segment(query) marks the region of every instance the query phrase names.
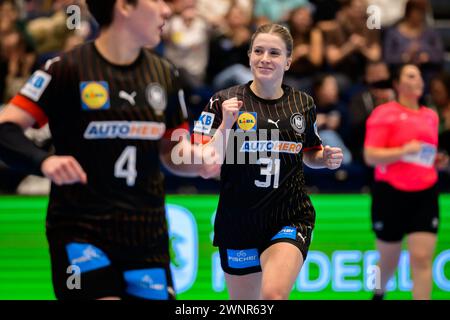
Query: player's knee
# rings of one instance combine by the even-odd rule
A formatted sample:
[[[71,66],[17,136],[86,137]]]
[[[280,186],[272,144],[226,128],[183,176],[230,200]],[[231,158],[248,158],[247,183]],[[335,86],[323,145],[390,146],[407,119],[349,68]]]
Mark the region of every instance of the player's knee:
[[[120,297],[110,296],[108,297],[104,297],[96,299],[98,300],[121,300],[121,299]]]
[[[290,294],[281,288],[273,286],[267,286],[262,288],[261,293],[261,299],[266,300],[287,300],[289,295]]]
[[[432,257],[428,252],[422,251],[418,251],[410,253],[410,263],[412,268],[417,269],[428,269],[432,267]]]

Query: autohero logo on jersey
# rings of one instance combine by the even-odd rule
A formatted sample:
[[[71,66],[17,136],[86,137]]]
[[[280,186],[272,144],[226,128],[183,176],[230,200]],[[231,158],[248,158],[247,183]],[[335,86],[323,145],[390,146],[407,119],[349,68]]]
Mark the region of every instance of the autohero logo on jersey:
[[[256,131],[257,127],[257,114],[256,112],[252,112],[240,111],[237,120],[237,130],[235,131],[239,132]]]
[[[166,127],[164,123],[157,122],[135,121],[94,121],[89,123],[89,124],[85,131],[84,136],[85,139],[113,139],[118,138],[123,139],[154,140],[160,140],[165,132]]]
[[[259,266],[260,264],[258,250],[256,249],[237,250],[227,249],[228,263],[230,268],[246,268],[250,267]]]
[[[47,87],[50,82],[52,78],[49,74],[43,71],[38,70],[31,76],[27,82],[20,91],[20,95],[21,94],[27,97],[36,102],[38,101]]]
[[[267,141],[261,140],[263,141],[244,141],[240,150],[240,152],[275,152],[282,153],[297,154],[301,151],[302,147],[302,143],[298,142],[284,141]]]
[[[208,112],[202,112],[200,116],[198,121],[195,122],[194,131],[194,132],[199,133],[209,134],[211,130],[214,121],[215,115],[215,114]]]
[[[105,110],[110,108],[109,86],[106,81],[85,81],[80,83],[80,90],[82,109],[88,111],[101,110]]]

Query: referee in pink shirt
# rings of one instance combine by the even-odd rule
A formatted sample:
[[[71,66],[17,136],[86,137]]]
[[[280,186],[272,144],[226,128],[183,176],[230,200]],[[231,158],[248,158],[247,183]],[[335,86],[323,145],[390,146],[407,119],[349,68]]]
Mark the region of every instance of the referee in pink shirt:
[[[402,247],[402,240],[406,234],[413,282],[413,299],[430,299],[432,287],[432,264],[439,222],[439,212],[437,182],[438,178],[437,168],[447,165],[449,158],[437,152],[438,140],[438,115],[432,110],[419,104],[419,100],[423,93],[424,83],[419,69],[416,65],[407,64],[400,67],[392,80],[397,96],[396,100],[377,107],[367,120],[364,153],[366,164],[375,167],[375,182],[372,191],[372,228],[377,236],[376,245],[380,255],[379,266],[381,273],[381,287],[375,289],[373,300],[383,299],[387,283],[396,270]]]

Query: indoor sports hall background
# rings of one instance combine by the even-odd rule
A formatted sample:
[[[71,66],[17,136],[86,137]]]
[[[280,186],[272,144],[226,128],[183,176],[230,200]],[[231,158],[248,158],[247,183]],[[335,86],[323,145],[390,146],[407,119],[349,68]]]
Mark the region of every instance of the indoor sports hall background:
[[[317,222],[309,254],[291,295],[291,299],[370,299],[371,295],[369,288],[373,285],[377,255],[374,249],[374,236],[370,230],[369,197],[364,194],[329,194],[325,195],[314,195],[312,199],[317,211]],[[44,231],[47,197],[1,196],[0,204],[0,299],[54,299],[51,283],[49,257]],[[170,229],[172,264],[175,284],[179,299],[228,299],[217,250],[212,246],[212,225],[214,213],[218,198],[210,195],[168,196],[168,214]],[[433,268],[433,299],[450,299],[450,195],[443,195],[440,200],[442,216]],[[391,281],[388,299],[411,299],[411,281],[408,255],[405,251],[401,257],[398,270]]]

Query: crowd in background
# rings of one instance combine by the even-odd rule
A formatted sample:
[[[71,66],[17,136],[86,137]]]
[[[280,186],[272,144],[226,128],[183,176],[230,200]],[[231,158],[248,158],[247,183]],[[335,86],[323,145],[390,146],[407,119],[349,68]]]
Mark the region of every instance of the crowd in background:
[[[345,156],[343,169],[337,172],[309,175],[307,169],[307,182],[318,187],[318,191],[324,190],[326,185],[339,190],[345,181],[355,181],[355,188],[368,185],[371,175],[370,169],[365,166],[362,155],[366,120],[374,107],[396,98],[389,82],[391,71],[400,64],[412,62],[420,66],[426,85],[423,104],[438,111],[440,119],[440,148],[450,154],[450,69],[445,58],[450,46],[436,29],[432,1],[423,0],[234,0],[174,0],[168,1],[174,13],[164,27],[163,41],[156,51],[175,64],[180,72],[183,86],[185,90],[191,126],[214,92],[233,85],[247,83],[251,78],[247,54],[251,35],[257,26],[270,22],[282,23],[289,28],[294,40],[293,63],[285,78],[285,82],[312,95],[317,107],[317,126],[324,143],[343,148]],[[0,0],[0,105],[8,102],[29,77],[32,72],[47,60],[84,42],[94,39],[99,29],[90,16],[82,0]],[[13,191],[24,177],[10,172],[0,165],[0,191]],[[45,147],[51,147],[46,141],[50,140],[48,130],[27,133]],[[75,29],[68,19],[73,12],[67,9],[76,4],[81,16]],[[442,172],[443,189],[450,189],[449,173]]]

